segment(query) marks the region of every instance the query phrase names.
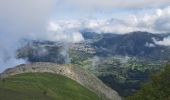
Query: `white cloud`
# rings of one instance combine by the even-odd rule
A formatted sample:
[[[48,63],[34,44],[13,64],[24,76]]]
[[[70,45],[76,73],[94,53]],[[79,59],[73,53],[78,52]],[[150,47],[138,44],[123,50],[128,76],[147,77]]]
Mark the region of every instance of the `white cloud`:
[[[156,10],[152,13],[149,12],[142,15],[127,15],[127,18],[123,19],[93,19],[79,20],[75,20],[59,21],[55,22],[55,25],[51,25],[51,30],[55,30],[55,31],[59,30],[63,29],[61,30],[78,31],[83,29],[87,29],[100,33],[117,33],[119,34],[126,33],[134,31],[146,31],[156,33],[163,33],[170,32],[170,7],[165,7],[167,8],[159,9],[154,9]]]
[[[79,42],[84,40],[83,36],[82,35],[79,31],[81,27],[81,23],[80,25],[78,21],[73,21],[73,20],[71,21],[59,21],[57,22],[53,21],[49,22],[49,26],[47,28],[48,33],[46,38],[47,40],[56,41],[72,42],[74,43]]]
[[[151,47],[149,48],[156,47],[155,44],[151,43],[148,43],[148,42],[144,45],[147,47]]]
[[[161,41],[156,41],[155,39],[155,43],[158,45],[166,46],[170,46],[170,37],[167,37],[165,38]]]
[[[36,38],[44,38],[45,35],[41,35],[45,32],[46,22],[52,10],[53,4],[53,0],[0,0],[0,49],[0,71],[2,71],[7,68],[23,63],[25,63],[25,61],[20,59],[16,59],[16,51],[18,47],[20,47],[19,41],[23,38],[31,39]]]
[[[46,40],[55,41],[66,42],[69,43],[67,42],[71,43],[75,43],[83,41],[84,39],[81,33],[77,32],[69,32],[71,33],[65,32],[60,32],[55,31],[47,33],[51,35],[47,35]]]

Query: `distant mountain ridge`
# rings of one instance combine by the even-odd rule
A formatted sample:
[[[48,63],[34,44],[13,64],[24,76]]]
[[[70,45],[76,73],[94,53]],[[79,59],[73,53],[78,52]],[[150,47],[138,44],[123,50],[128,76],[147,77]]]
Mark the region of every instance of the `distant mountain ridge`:
[[[155,34],[147,32],[143,32],[137,31],[138,32],[133,32],[125,34],[118,34],[106,33],[100,34],[92,32],[86,32],[82,33],[86,40],[87,39],[92,39],[95,41],[92,43],[92,44],[97,52],[97,55],[105,55],[105,56],[109,55],[113,55],[130,56],[152,58],[163,58],[165,59],[170,58],[166,55],[169,54],[170,54],[170,49],[169,47],[156,44],[155,41],[162,41],[164,38],[169,36],[170,34]],[[99,37],[97,41],[97,38],[96,41],[94,40],[95,38],[95,37]]]
[[[165,38],[169,36],[170,36],[170,34],[155,34],[147,32],[143,32],[137,31],[139,32],[133,32],[125,34],[104,33],[102,34],[97,33],[93,32],[89,32],[83,31],[82,34],[85,39],[85,41],[78,43],[71,43],[66,46],[63,44],[59,42],[45,41],[28,41],[28,44],[18,50],[18,58],[22,58],[26,59],[31,62],[52,62],[62,64],[67,63],[69,62],[67,57],[71,55],[69,55],[70,50],[80,50],[85,53],[86,53],[86,49],[88,54],[88,52],[94,52],[94,54],[92,55],[99,56],[111,56],[109,55],[115,56],[119,55],[121,56],[140,57],[160,60],[165,59],[169,59],[170,51],[170,47],[168,46],[159,45],[154,41],[161,41]],[[76,48],[75,46],[71,45],[76,45]],[[91,51],[88,50],[93,50]]]

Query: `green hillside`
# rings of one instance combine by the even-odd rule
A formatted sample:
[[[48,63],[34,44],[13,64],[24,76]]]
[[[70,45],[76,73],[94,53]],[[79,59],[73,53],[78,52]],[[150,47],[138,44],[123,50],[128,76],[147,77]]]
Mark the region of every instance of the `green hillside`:
[[[76,82],[64,76],[54,74],[44,73],[24,73],[26,74],[21,74],[13,76],[11,76],[7,78],[1,79],[0,84],[0,100],[101,100],[97,95],[85,88]]]
[[[170,64],[167,64],[164,70],[163,71],[152,76],[151,80],[146,84],[135,94],[127,98],[129,99],[126,100],[170,100]]]

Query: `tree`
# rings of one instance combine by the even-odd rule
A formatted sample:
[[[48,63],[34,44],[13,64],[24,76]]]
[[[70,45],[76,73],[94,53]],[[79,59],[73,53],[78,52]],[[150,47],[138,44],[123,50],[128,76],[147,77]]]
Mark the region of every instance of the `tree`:
[[[138,92],[131,96],[126,99],[129,100],[170,100],[170,64],[167,64],[164,69],[164,70],[159,73],[156,74],[152,76],[149,82],[142,86],[142,87]]]

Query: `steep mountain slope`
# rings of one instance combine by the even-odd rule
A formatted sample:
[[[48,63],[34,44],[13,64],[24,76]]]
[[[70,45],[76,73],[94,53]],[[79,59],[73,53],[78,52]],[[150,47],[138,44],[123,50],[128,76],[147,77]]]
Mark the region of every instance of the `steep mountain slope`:
[[[59,75],[47,73],[27,73],[23,74],[20,74],[8,77],[1,80],[0,81],[0,99],[3,100],[45,100],[101,100],[101,98],[94,93],[85,88],[76,82],[66,77]]]
[[[91,74],[87,72],[83,69],[79,67],[75,66],[67,65],[59,65],[52,63],[32,63],[34,64],[22,65],[18,66],[14,68],[6,70],[5,72],[1,74],[1,77],[7,77],[13,75],[25,73],[30,73],[30,72],[34,73],[39,72],[46,72],[58,74],[66,76],[74,80],[85,87],[92,91],[98,95],[103,99],[110,100],[119,100],[121,99],[117,93],[110,88],[103,84],[103,82],[98,79],[98,78]]]

